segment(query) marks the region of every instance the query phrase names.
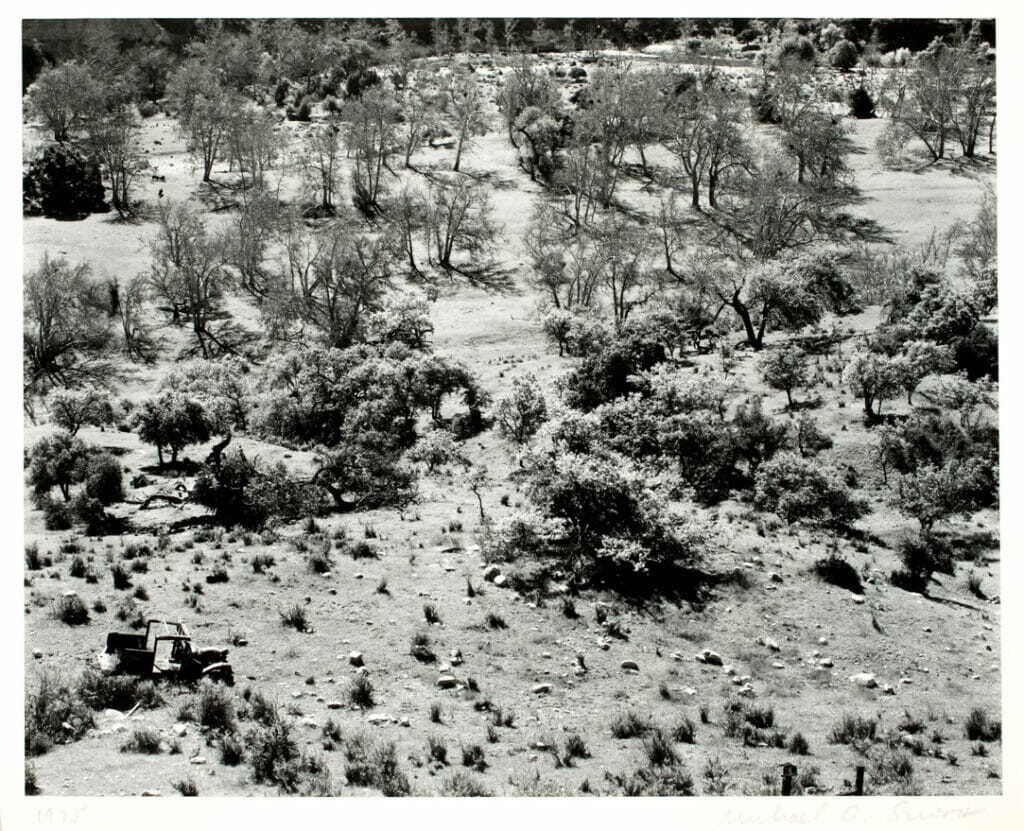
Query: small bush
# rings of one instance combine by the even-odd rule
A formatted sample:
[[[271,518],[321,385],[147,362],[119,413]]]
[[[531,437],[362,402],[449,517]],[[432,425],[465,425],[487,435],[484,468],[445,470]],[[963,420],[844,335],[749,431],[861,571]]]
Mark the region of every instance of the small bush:
[[[69,576],[73,578],[84,578],[88,571],[85,560],[80,556],[76,555],[72,561],[69,570]]]
[[[833,730],[829,740],[833,744],[856,744],[874,741],[878,724],[875,719],[868,719],[849,715],[845,715],[843,719]]]
[[[113,566],[111,570],[113,581],[114,590],[126,590],[132,587],[132,583],[130,575],[119,562]]]
[[[482,773],[488,766],[485,757],[485,752],[482,746],[474,744],[475,745],[463,746],[461,751],[462,759],[462,765],[466,767],[470,767]]]
[[[375,704],[374,695],[374,688],[367,675],[363,674],[359,674],[354,677],[348,688],[348,698],[350,703],[354,706],[364,709],[372,708]]]
[[[324,574],[332,571],[334,565],[333,561],[328,552],[313,552],[307,559],[307,566],[310,571],[315,574]]]
[[[220,760],[222,764],[229,766],[236,766],[242,762],[244,758],[244,746],[240,740],[233,734],[226,734],[220,738],[219,746]]]
[[[858,119],[868,119],[876,117],[875,106],[875,101],[863,86],[859,86],[850,91],[848,98],[849,111],[852,116]]]
[[[846,560],[837,554],[833,554],[828,557],[817,560],[814,569],[816,575],[826,582],[845,589],[857,594],[861,594],[863,590],[859,575],[854,567]]]
[[[643,747],[645,755],[650,765],[654,767],[662,767],[676,765],[680,760],[674,748],[671,737],[660,728],[656,728],[649,731],[643,740]]]
[[[126,675],[106,675],[89,667],[82,675],[78,683],[78,696],[92,709],[98,711],[107,709],[128,710],[138,703],[147,709],[155,709],[163,706],[164,702],[153,682]]]
[[[490,797],[494,794],[486,788],[483,784],[479,782],[469,773],[458,771],[444,781],[441,791],[442,796],[459,797]]]
[[[207,584],[215,584],[228,582],[230,578],[227,570],[223,566],[219,566],[210,573],[205,576],[205,580]]]
[[[974,572],[972,572],[968,575],[967,582],[967,587],[971,594],[981,600],[987,600],[987,596],[982,588],[982,576]]]
[[[139,586],[134,590],[133,595],[135,599],[139,600],[144,602],[149,600],[149,595],[147,590],[143,586]]]
[[[366,741],[350,741],[346,746],[346,758],[345,775],[350,785],[377,788],[386,796],[405,796],[411,792],[411,787],[406,776],[400,772],[395,745],[391,742],[383,742],[368,749]]]
[[[233,732],[235,728],[235,709],[234,696],[221,685],[205,680],[201,684],[194,703],[194,710],[197,722],[203,727],[213,730],[227,732]]]
[[[424,618],[428,624],[440,624],[442,621],[434,605],[427,603],[423,607]]]
[[[620,739],[636,738],[644,735],[651,730],[653,726],[650,719],[639,715],[634,710],[618,714],[611,724],[611,732],[614,737]]]
[[[348,554],[353,560],[366,559],[377,559],[378,555],[374,547],[362,540],[353,543],[348,546]]]
[[[808,755],[810,752],[809,745],[802,733],[797,732],[790,739],[788,747],[789,751],[795,755]]]
[[[442,718],[442,705],[438,702],[432,702],[429,708],[429,717],[431,722],[439,724],[443,723]]]
[[[74,516],[70,506],[66,503],[58,500],[46,499],[41,506],[44,513],[44,525],[47,530],[66,530],[72,527]]]
[[[419,661],[425,663],[431,663],[436,661],[436,655],[430,648],[430,637],[424,632],[415,632],[412,638],[410,649],[410,654]]]
[[[269,554],[258,554],[253,558],[252,563],[253,572],[259,574],[263,574],[267,568],[273,567],[276,563],[275,558]]]
[[[567,737],[565,745],[565,756],[570,759],[577,758],[589,758],[591,754],[583,738],[578,733],[572,733]]]
[[[671,733],[673,741],[680,743],[684,743],[691,744],[695,743],[696,727],[695,723],[687,717],[685,717],[674,726]]]
[[[88,624],[90,619],[88,610],[81,598],[76,595],[63,596],[54,604],[53,617],[67,625],[72,626]]]
[[[24,767],[25,788],[24,792],[26,796],[38,795],[40,792],[37,781],[35,766],[30,762],[26,761]]]
[[[289,626],[301,633],[306,633],[310,631],[310,627],[305,608],[301,605],[297,603],[287,609],[280,612],[283,626]]]
[[[501,629],[506,629],[507,625],[505,621],[501,616],[494,613],[488,613],[486,616],[486,624],[489,628],[494,630]]]
[[[428,755],[430,760],[441,765],[447,765],[447,744],[442,738],[436,737],[428,737]]]
[[[25,702],[25,753],[29,756],[42,755],[53,745],[75,741],[94,725],[91,712],[76,690],[64,683],[55,672],[45,671],[39,675],[35,687],[26,691]]]
[[[199,795],[199,791],[194,779],[190,777],[171,784],[182,796],[189,797],[194,797]]]
[[[770,707],[752,707],[744,709],[744,718],[747,723],[756,728],[761,729],[766,729],[774,726],[774,710]]]
[[[898,729],[905,733],[913,735],[918,733],[924,730],[925,724],[923,720],[914,716],[905,710],[903,718],[899,724]]]
[[[134,730],[131,735],[119,748],[122,753],[132,752],[152,755],[161,753],[161,739],[160,735],[157,731],[146,728]]]
[[[986,711],[980,708],[972,709],[965,722],[965,733],[967,738],[972,741],[978,741],[989,742],[1001,740],[1001,721],[990,719]]]

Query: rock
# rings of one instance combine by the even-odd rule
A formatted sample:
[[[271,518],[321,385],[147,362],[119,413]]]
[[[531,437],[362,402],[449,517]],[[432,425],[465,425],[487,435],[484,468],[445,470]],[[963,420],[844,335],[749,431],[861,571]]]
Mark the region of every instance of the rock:
[[[321,574],[321,577],[325,579],[329,579],[333,576],[331,572],[330,571],[326,571]]]
[[[327,702],[326,706],[329,709],[335,710],[340,709],[344,709],[345,706],[343,702],[335,700]]]
[[[187,733],[187,726],[181,722],[173,724],[171,729],[174,734],[179,737],[184,737]]]
[[[729,676],[732,676],[736,674],[735,668],[731,665],[726,665],[728,666],[724,666],[724,673]]]
[[[688,696],[695,696],[697,693],[696,689],[687,687],[682,691]]]
[[[899,683],[902,684],[912,684],[913,682],[911,678],[907,678],[905,677],[900,679]]]
[[[370,724],[378,725],[390,722],[392,721],[392,717],[384,714],[376,714],[368,717],[367,720]]]
[[[37,648],[32,650],[32,654],[34,659],[41,659],[43,656],[43,651]]]
[[[124,713],[118,710],[107,708],[103,712],[104,717],[108,718],[117,719],[124,719]]]
[[[305,717],[301,723],[305,726],[311,728],[317,728],[318,724],[314,718],[310,717]]]
[[[862,687],[869,688],[873,688],[877,686],[877,681],[874,675],[869,673],[858,673],[850,676],[850,682]]]
[[[190,764],[195,765],[205,765],[207,762],[206,758],[201,756],[197,756],[190,759]]]
[[[882,693],[888,695],[895,695],[897,690],[891,685],[886,684],[882,688]]]
[[[865,601],[865,596],[856,594],[852,594],[850,596],[854,603],[859,604],[863,604]]]
[[[623,660],[620,665],[622,669],[627,670],[635,671],[639,671],[639,666],[635,661],[629,660]]]
[[[819,662],[819,666],[825,668],[830,668],[834,666],[832,659],[828,658],[822,658]]]
[[[670,657],[675,661],[679,662],[683,661],[683,655],[677,651],[672,653]]]
[[[748,683],[741,688],[738,692],[738,695],[745,697],[752,698],[756,696],[756,693],[752,686]]]
[[[290,694],[293,699],[297,699],[302,697],[303,693],[299,691],[294,691]]]
[[[822,636],[823,637],[819,637],[818,642],[821,645],[828,645],[829,641],[826,637]]]
[[[778,572],[774,572],[770,572],[769,577],[770,580],[775,583],[783,583],[783,577]]]
[[[780,651],[780,647],[778,643],[774,640],[770,638],[766,638],[764,641],[764,645],[771,651]]]
[[[442,689],[450,689],[455,687],[458,683],[455,677],[448,675],[443,675],[436,681],[436,686]]]
[[[531,688],[531,692],[535,694],[546,694],[552,692],[552,685],[547,683],[540,683],[535,685]]]
[[[495,565],[489,565],[483,573],[483,579],[489,582],[493,582],[495,578],[500,575],[500,568]]]
[[[348,658],[349,664],[356,667],[360,667],[364,666],[364,658],[362,652],[354,651],[349,654]]]
[[[439,666],[438,671],[443,675],[450,675],[452,667],[449,663],[444,663]]]
[[[709,649],[704,649],[701,654],[702,660],[705,663],[713,665],[722,666],[723,664],[723,660],[721,656]]]
[[[503,587],[507,585],[508,581],[507,576],[499,574],[493,581],[494,585],[498,587]]]
[[[542,652],[541,657],[545,659],[551,659],[553,655],[549,652],[545,651],[546,652]]]
[[[404,727],[410,727],[411,725],[410,721],[408,716],[402,716],[399,721],[399,724]]]
[[[772,666],[776,669],[783,669],[785,668],[785,664],[781,662],[773,662]]]
[[[146,790],[142,792],[141,796],[146,797],[158,797],[162,796],[161,791],[151,790]]]
[[[461,665],[464,661],[461,651],[462,650],[456,649],[450,651],[450,663],[454,666]]]

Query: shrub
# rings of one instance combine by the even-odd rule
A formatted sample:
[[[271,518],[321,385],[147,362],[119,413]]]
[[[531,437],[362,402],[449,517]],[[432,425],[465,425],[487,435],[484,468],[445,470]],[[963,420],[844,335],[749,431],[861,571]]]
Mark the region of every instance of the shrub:
[[[226,734],[221,737],[219,745],[220,760],[222,764],[229,766],[236,766],[242,762],[244,758],[244,746],[240,740],[233,734]]]
[[[386,796],[405,796],[411,792],[411,787],[406,776],[400,771],[395,746],[393,742],[383,742],[368,748],[365,741],[350,741],[346,746],[346,756],[345,775],[350,785],[377,788]]]
[[[791,737],[788,747],[789,751],[796,755],[808,755],[810,752],[809,745],[802,733],[798,732]]]
[[[817,560],[814,567],[815,574],[826,582],[848,590],[856,594],[862,593],[863,589],[859,575],[854,567],[842,557],[837,554],[833,554],[828,557]]]
[[[780,62],[788,60],[795,60],[807,63],[813,63],[817,54],[813,44],[808,38],[800,36],[798,37],[795,36],[784,39],[780,44],[778,50],[778,59]]]
[[[131,735],[120,747],[121,753],[130,752],[148,754],[159,754],[161,751],[161,739],[160,735],[157,731],[150,729],[145,728],[134,730]]]
[[[876,117],[875,106],[875,101],[867,90],[862,86],[858,86],[850,91],[848,98],[849,111],[852,116],[858,119],[868,119]]]
[[[843,71],[848,70],[855,66],[859,60],[859,56],[855,45],[849,41],[844,39],[836,43],[829,52],[828,56],[830,64],[834,67]]]
[[[652,729],[653,725],[650,719],[639,715],[633,711],[628,711],[619,714],[611,723],[611,732],[614,737],[620,739],[634,738],[644,735]]]
[[[835,473],[824,468],[816,462],[788,452],[781,453],[759,467],[755,479],[755,506],[760,509],[773,511],[787,522],[802,520],[839,528],[846,527],[867,512],[866,502],[852,495],[849,489]]]
[[[578,733],[572,733],[567,738],[565,744],[565,756],[570,759],[577,758],[589,758],[591,754],[583,738]]]
[[[490,797],[494,794],[478,781],[469,773],[457,771],[442,783],[441,795],[455,797]]]
[[[111,567],[114,589],[119,590],[126,590],[132,587],[131,575],[125,570],[122,564],[118,563]]]
[[[69,626],[86,625],[89,621],[89,612],[81,598],[76,595],[63,596],[54,604],[53,617]]]
[[[66,530],[72,527],[74,516],[70,507],[67,503],[50,499],[46,497],[40,506],[44,513],[44,525],[47,530]]]
[[[203,680],[194,701],[193,708],[197,722],[203,727],[213,730],[230,733],[235,731],[235,707],[234,696],[223,687],[208,680]]]
[[[306,633],[311,632],[305,609],[302,605],[296,603],[287,609],[280,612],[283,625],[292,627],[301,633]]]
[[[857,716],[845,715],[840,723],[834,727],[829,739],[832,744],[850,744],[869,743],[874,741],[878,724],[876,720],[863,718]]]
[[[40,215],[61,219],[80,218],[92,213],[106,213],[111,207],[105,202],[105,190],[98,165],[69,143],[57,143],[47,147],[41,157],[32,162],[23,180],[23,206],[26,215]]]
[[[500,615],[491,612],[486,615],[486,625],[492,629],[504,629],[508,627],[505,621]]]
[[[760,359],[759,368],[762,379],[769,387],[786,393],[788,406],[793,407],[792,390],[804,387],[808,382],[808,372],[806,354],[797,346],[785,346],[770,350]]]
[[[25,752],[29,757],[43,754],[53,745],[75,741],[83,736],[94,725],[91,712],[76,690],[66,684],[53,671],[45,671],[39,674],[35,687],[25,693]]]
[[[685,767],[679,764],[658,767],[639,767],[633,774],[625,775],[605,774],[608,781],[626,796],[693,796],[693,779]]]
[[[424,605],[423,610],[425,620],[429,624],[440,624],[442,621],[434,605],[429,603]]]
[[[348,698],[351,704],[362,709],[372,708],[375,704],[374,695],[374,688],[367,675],[363,674],[358,674],[352,680],[348,689]]]
[[[677,722],[673,728],[671,733],[673,741],[681,743],[695,744],[696,726],[692,720],[685,716],[681,721]]]
[[[647,732],[643,739],[643,747],[645,755],[650,765],[657,767],[671,766],[679,763],[679,758],[674,748],[671,738],[660,728],[655,728]]]
[[[536,378],[530,373],[513,378],[511,393],[499,400],[496,406],[495,415],[498,427],[505,436],[517,444],[523,444],[535,433],[547,418],[547,405]]]
[[[967,738],[972,741],[979,741],[988,742],[1001,740],[1001,721],[992,719],[988,715],[982,708],[973,708],[965,721],[965,733]]]
[[[273,567],[276,563],[274,556],[266,553],[262,553],[255,556],[252,561],[253,572],[259,574],[263,574],[267,568]]]
[[[39,794],[40,790],[38,786],[35,766],[30,762],[26,761],[24,768],[25,788],[24,792],[26,796],[31,796]]]
[[[447,746],[445,741],[441,738],[432,736],[428,738],[428,755],[430,760],[441,765],[447,765]]]
[[[367,542],[361,540],[348,545],[348,554],[353,560],[366,559],[377,559],[378,555],[376,549]]]
[[[52,565],[52,558],[48,564],[39,553],[38,543],[34,542],[31,545],[25,546],[25,556],[26,568],[29,570],[40,570],[46,565]]]
[[[98,501],[103,505],[109,505],[123,500],[124,496],[121,465],[114,456],[108,453],[98,453],[91,456],[86,464],[84,476],[85,480],[85,493],[90,497]]]
[[[473,745],[463,746],[461,750],[462,761],[462,765],[466,767],[470,767],[482,773],[488,767],[485,757],[485,752],[482,746],[475,744]]]
[[[199,791],[194,779],[190,777],[190,778],[180,780],[171,784],[183,797],[194,797],[199,795]]]
[[[412,638],[410,649],[410,654],[418,660],[424,663],[433,663],[436,659],[436,655],[430,648],[430,637],[424,632],[415,632]]]
[[[932,573],[936,571],[946,574],[952,574],[954,570],[952,549],[947,541],[929,534],[922,534],[917,537],[906,538],[901,541],[898,548],[903,568],[892,572],[890,579],[892,584],[909,591],[920,593],[926,592]]]

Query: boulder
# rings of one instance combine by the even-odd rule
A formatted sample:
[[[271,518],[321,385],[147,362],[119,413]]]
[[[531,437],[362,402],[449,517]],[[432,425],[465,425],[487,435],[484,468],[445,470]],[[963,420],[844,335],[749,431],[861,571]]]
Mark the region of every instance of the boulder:
[[[878,686],[877,680],[873,674],[861,672],[850,676],[850,682],[865,688],[873,688]]]
[[[491,582],[500,575],[500,568],[496,565],[489,565],[483,573],[483,579],[486,581]]]
[[[356,667],[360,667],[364,666],[364,658],[362,652],[354,651],[349,654],[348,658],[349,664]]]
[[[442,689],[450,689],[455,687],[458,683],[456,678],[450,675],[443,675],[436,681],[436,686]]]
[[[498,587],[502,587],[506,586],[508,582],[508,578],[504,575],[499,574],[493,581],[494,585]]]
[[[531,692],[535,694],[549,694],[552,690],[552,685],[547,683],[540,683],[535,685],[531,688]]]
[[[620,665],[623,670],[639,671],[639,667],[636,661],[630,660],[623,660]]]

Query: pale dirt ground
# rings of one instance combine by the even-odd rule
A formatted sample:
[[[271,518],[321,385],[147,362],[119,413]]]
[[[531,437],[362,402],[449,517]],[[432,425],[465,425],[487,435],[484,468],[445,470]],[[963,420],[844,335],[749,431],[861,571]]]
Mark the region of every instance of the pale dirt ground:
[[[697,744],[676,746],[697,780],[708,758],[720,758],[736,793],[759,793],[763,773],[776,777],[787,751],[748,748],[722,735],[723,706],[736,692],[721,668],[695,663],[692,654],[707,646],[753,680],[759,706],[773,705],[778,726],[806,736],[813,755],[795,760],[801,770],[815,766],[822,789],[840,793],[859,758],[850,748],[827,742],[833,726],[846,712],[880,718],[882,730],[896,726],[906,710],[927,720],[927,735],[938,729],[959,762],[915,756],[915,776],[925,794],[999,793],[1002,744],[992,744],[989,758],[972,757],[961,723],[974,705],[1000,712],[1000,606],[985,603],[981,612],[933,602],[888,585],[896,554],[873,543],[861,552],[839,539],[842,556],[874,576],[863,605],[808,572],[832,541],[827,534],[784,528],[759,537],[742,504],[728,501],[709,513],[721,534],[720,568],[747,562],[751,588],[725,588],[703,609],[656,604],[640,611],[593,593],[578,599],[579,620],[566,620],[556,599],[542,606],[485,583],[483,596],[466,598],[466,578],[481,585],[480,555],[472,549],[480,528],[475,498],[457,477],[423,477],[418,502],[406,511],[382,510],[323,520],[325,529],[344,527],[357,539],[371,527],[381,559],[361,562],[338,558],[330,578],[311,575],[288,539],[302,535],[298,526],[284,529],[279,544],[191,543],[192,532],[180,533],[134,582],[150,591],[144,614],[183,620],[200,643],[226,643],[230,632],[243,632],[249,645],[230,650],[240,691],[249,685],[323,725],[329,715],[350,729],[393,741],[416,793],[432,794],[459,765],[459,743],[484,745],[490,767],[477,777],[498,793],[514,794],[535,777],[551,793],[576,793],[584,779],[599,788],[605,771],[629,772],[641,762],[640,741],[612,739],[608,724],[617,713],[633,708],[667,727],[685,714],[698,723]],[[508,183],[492,193],[496,216],[505,228],[504,263],[514,271],[514,292],[497,295],[456,282],[444,286],[433,311],[435,350],[468,362],[491,393],[500,396],[511,373],[532,370],[552,393],[571,362],[549,349],[540,333],[533,296],[525,286],[517,242],[537,191],[515,167],[514,154],[500,130],[478,139],[465,155],[464,168]],[[44,667],[76,675],[101,648],[106,631],[125,628],[112,616],[122,593],[112,590],[107,562],[133,537],[81,540],[102,580],[93,586],[67,576],[69,558],[56,553],[65,534],[44,531],[39,513],[25,500],[25,537],[59,558],[25,587],[25,660],[27,684]],[[96,734],[34,760],[44,794],[127,795],[153,789],[172,794],[170,782],[193,775],[203,796],[271,793],[247,779],[248,767],[226,768],[192,725],[179,756],[119,754],[123,733],[104,733],[117,725],[100,715]],[[851,124],[859,153],[851,159],[865,199],[860,209],[886,226],[902,244],[919,244],[936,228],[971,218],[989,172],[965,177],[940,168],[895,173],[882,168],[872,147],[881,121]],[[104,214],[69,224],[34,218],[23,222],[26,269],[48,252],[93,262],[96,275],[126,277],[146,269],[154,223],[124,224]],[[168,118],[160,116],[146,122],[145,147],[166,183],[140,177],[140,196],[146,201],[189,199],[198,181]],[[868,440],[856,402],[840,394],[837,375],[816,414],[837,443],[825,458],[852,465],[871,482]],[[488,465],[492,483],[483,496],[488,517],[497,520],[516,514],[524,499],[507,477],[514,463],[499,436],[490,431],[468,443],[474,461]],[[477,680],[480,694],[436,690],[437,668],[421,665],[408,655],[410,636],[423,627],[422,606],[434,603],[444,622],[429,629],[441,662],[456,647],[466,659],[455,675]],[[350,650],[363,651],[379,703],[371,713],[326,709],[327,702],[344,696]],[[69,629],[48,615],[49,600],[70,588],[109,607],[81,629]],[[83,439],[123,451],[122,462],[132,473],[155,462],[155,453],[130,434],[83,429]],[[550,756],[531,746],[544,737],[562,738],[579,731],[593,756],[556,770]],[[629,635],[602,650],[593,611],[599,601],[617,606]],[[912,525],[879,502],[862,526],[891,544]],[[518,717],[494,745],[484,739],[488,714],[474,711],[472,701],[486,697]],[[230,583],[204,586],[200,613],[184,605],[183,580],[199,581],[227,556]],[[452,767],[437,774],[409,760],[426,757],[427,736],[446,738]],[[763,390],[749,355],[736,368],[737,379],[781,413],[785,396]],[[236,444],[270,462],[283,458],[299,470],[310,457],[238,437]],[[304,635],[281,626],[277,612],[294,601],[305,604],[315,631]],[[184,694],[167,690],[168,707],[136,716],[140,723],[168,730]],[[852,686],[847,676],[865,670],[898,688],[894,697]],[[941,594],[971,603],[964,562],[955,577],[941,577]],[[250,562],[258,552],[273,553],[279,583],[253,573]],[[123,390],[132,400],[147,394],[161,373],[147,369]],[[139,512],[134,521],[156,526],[186,515],[175,508]],[[998,550],[993,552],[982,586],[989,595],[1000,594]],[[415,162],[435,167],[451,164],[451,150],[422,150]],[[408,717],[412,726],[366,724],[368,714]],[[319,749],[319,729],[295,725],[307,749]],[[509,628],[491,632],[482,622],[489,611],[503,616]],[[584,652],[590,672],[581,679],[571,673],[577,651]],[[978,528],[998,531],[998,517],[988,511],[974,520]],[[430,724],[427,710],[434,700],[443,704],[444,725]],[[341,754],[324,753],[337,782],[343,781]],[[27,446],[51,429],[25,424]],[[759,635],[776,639],[782,649],[776,654],[755,643]],[[871,309],[849,325],[873,327],[878,312]],[[529,692],[538,681],[554,685],[550,696]],[[629,181],[622,193],[640,204],[638,185]],[[638,661],[639,674],[619,669],[624,659]],[[712,724],[699,724],[700,707],[707,706]],[[386,576],[390,597],[373,591]],[[661,681],[672,691],[673,701],[659,696]],[[208,758],[205,766],[189,765],[196,753]],[[189,448],[188,457],[203,458],[206,448]],[[833,669],[818,668],[821,656],[833,659]],[[781,585],[768,581],[769,570],[783,575]],[[462,522],[463,532],[447,533],[451,522]],[[181,335],[162,329],[171,344]]]

